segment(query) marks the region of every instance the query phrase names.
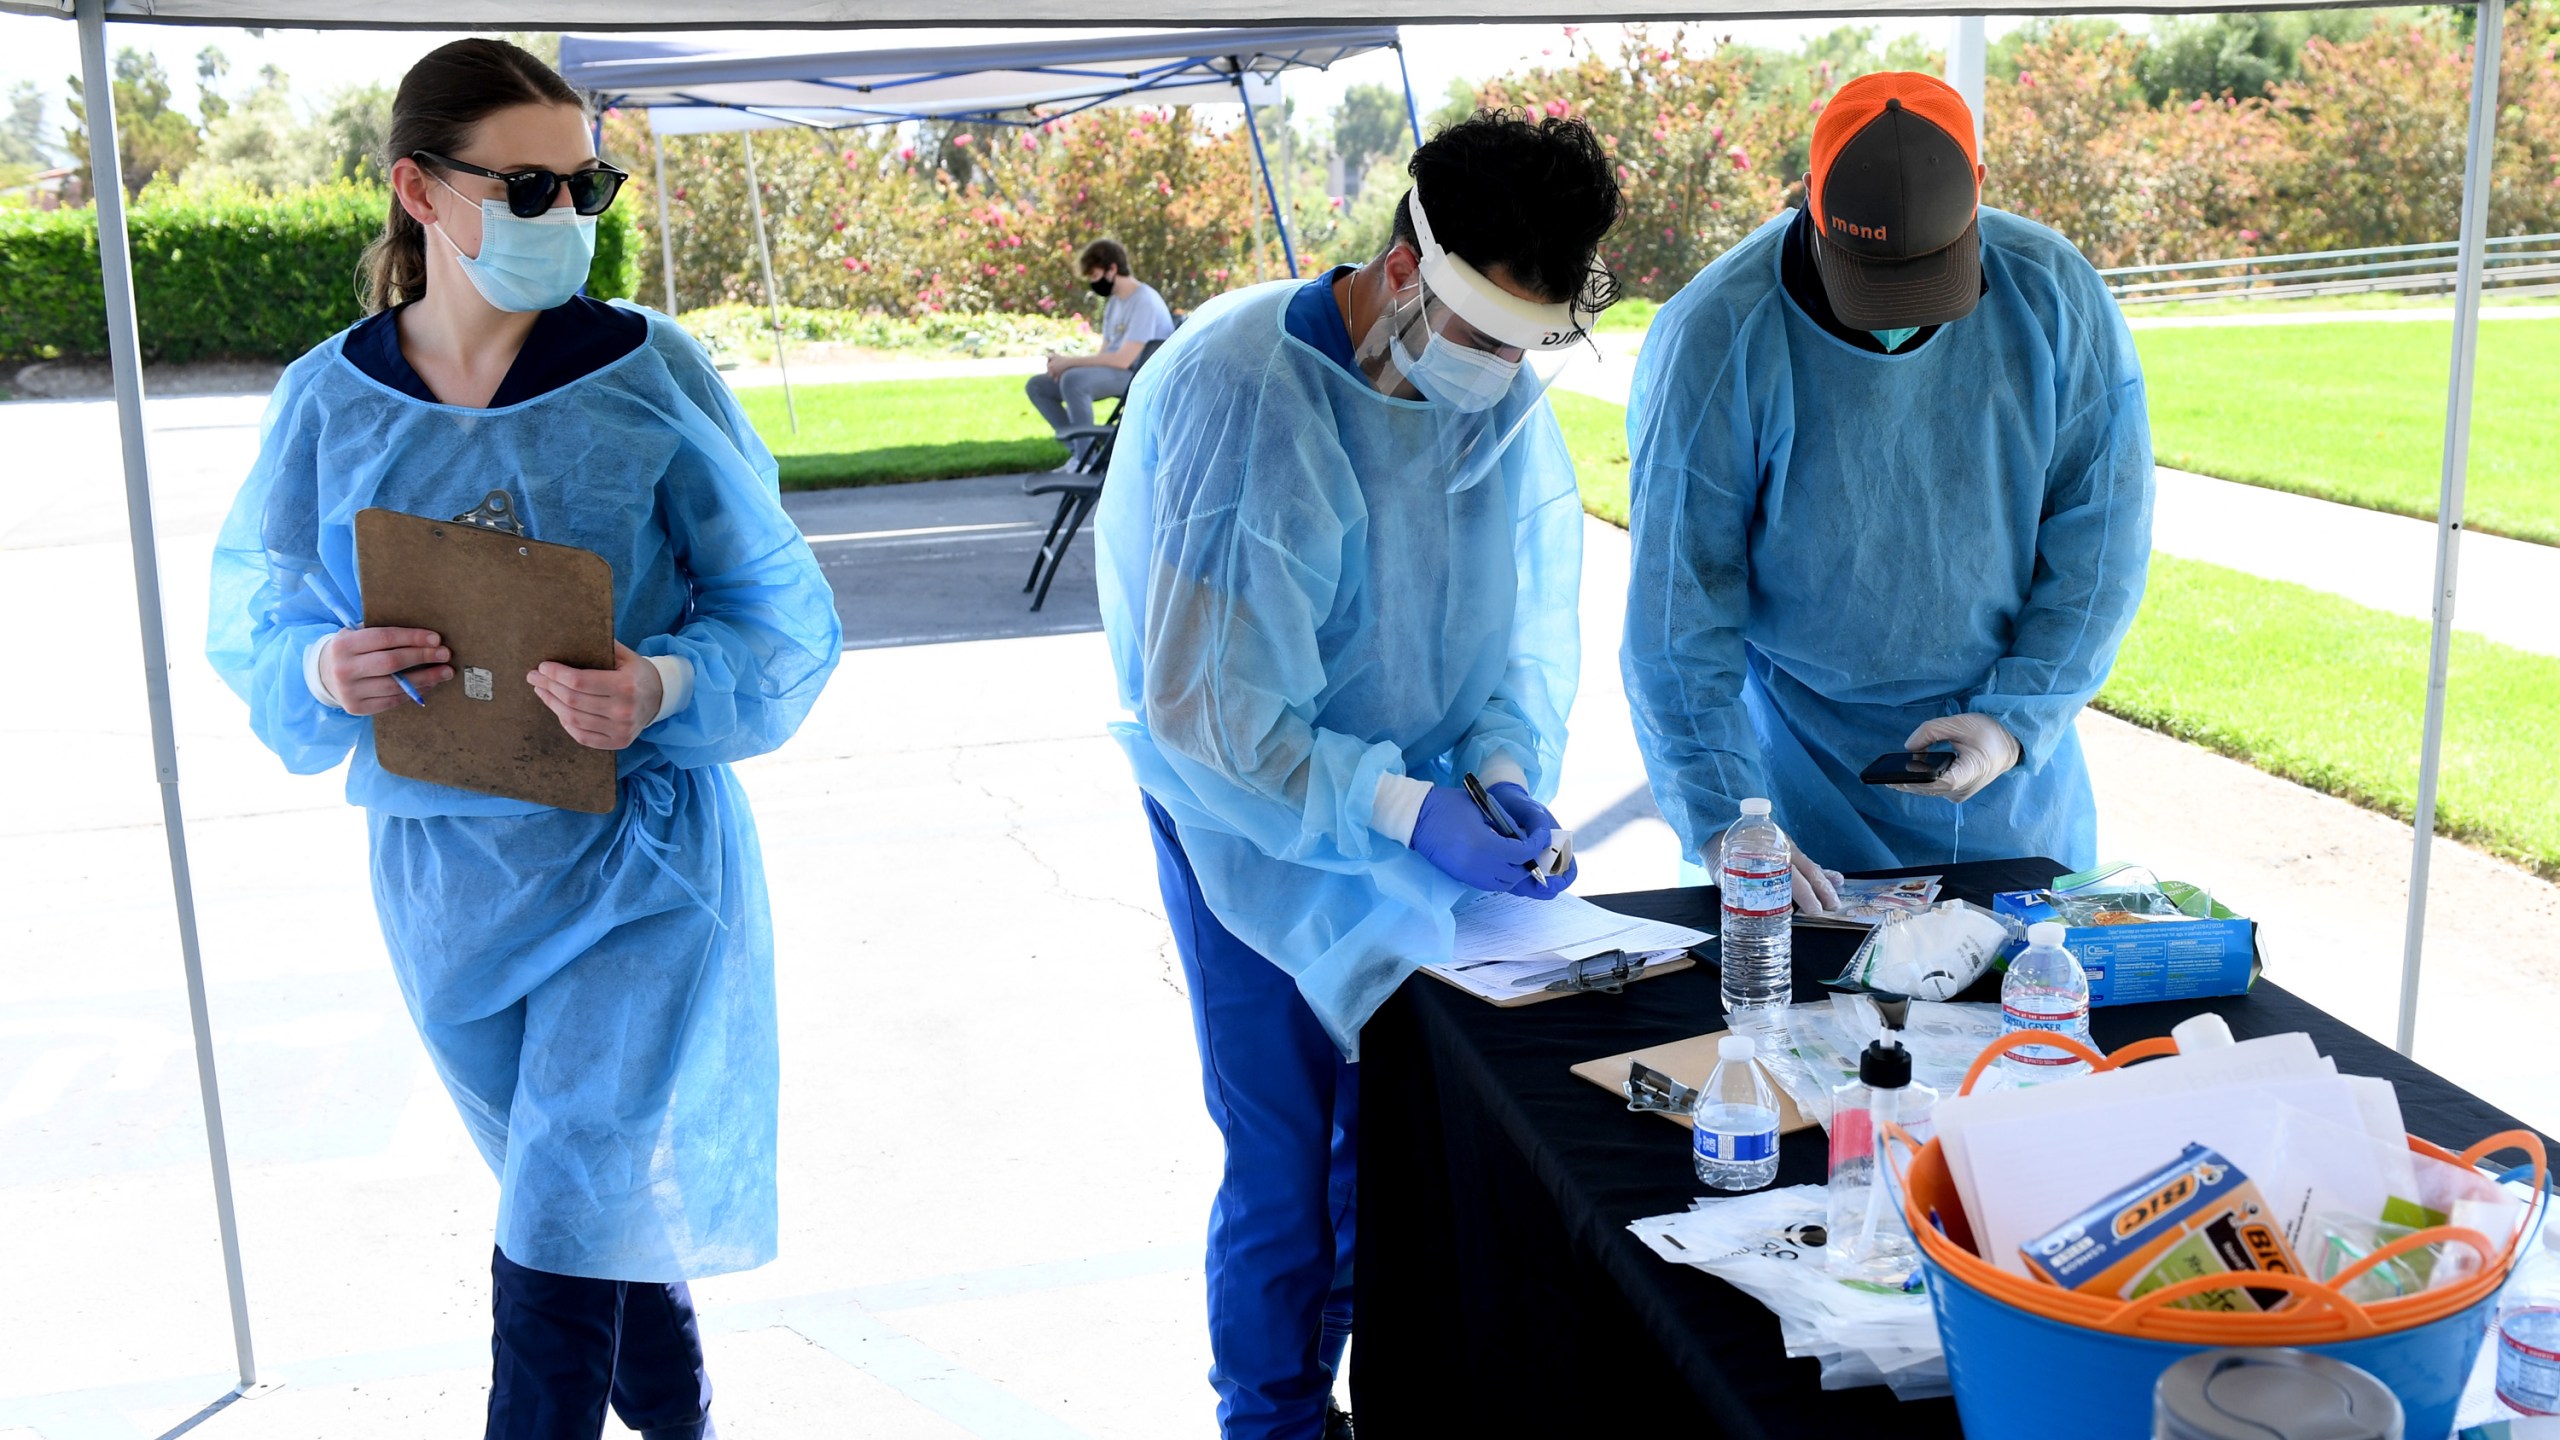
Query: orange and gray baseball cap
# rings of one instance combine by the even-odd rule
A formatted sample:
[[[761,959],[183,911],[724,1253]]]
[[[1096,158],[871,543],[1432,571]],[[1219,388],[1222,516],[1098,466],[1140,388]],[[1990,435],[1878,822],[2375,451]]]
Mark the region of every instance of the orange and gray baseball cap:
[[[1889,71],[1862,77],[1842,87],[1826,105],[1814,129],[1807,201],[1818,235],[1817,266],[1834,311],[1845,324],[1864,329],[1892,329],[1948,323],[1971,313],[1982,293],[1978,224],[1979,174],[1973,115],[1957,91],[1932,75]]]

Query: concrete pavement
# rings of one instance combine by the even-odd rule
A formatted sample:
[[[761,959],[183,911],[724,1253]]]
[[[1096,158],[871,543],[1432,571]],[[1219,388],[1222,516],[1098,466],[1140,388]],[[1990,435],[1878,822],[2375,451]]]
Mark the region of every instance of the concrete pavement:
[[[1218,1166],[1145,837],[1122,757],[1099,729],[1112,710],[1101,637],[1088,631],[856,649],[794,744],[745,767],[772,878],[784,1009],[784,1256],[767,1269],[700,1285],[723,1432],[732,1437],[1144,1437],[1211,1433],[1197,1248]],[[18,1292],[46,1303],[0,1347],[0,1438],[140,1440],[188,1423],[221,1395],[230,1353],[142,698],[110,415],[95,405],[0,407],[0,581],[0,604],[26,620],[0,637],[0,672],[17,678],[0,736],[22,758],[0,785],[0,1219]],[[263,1365],[284,1387],[202,1416],[196,1437],[427,1437],[474,1433],[485,1384],[488,1233],[494,1191],[420,1050],[382,953],[367,892],[361,818],[338,799],[336,776],[290,778],[246,733],[241,709],[199,660],[206,541],[254,447],[257,401],[174,400],[153,406],[177,716],[206,956]],[[2087,718],[2106,849],[2200,881],[2269,925],[2275,979],[2374,1033],[2389,1033],[2409,828],[2127,725]],[[2548,1128],[2560,1073],[2549,1047],[2560,892],[2494,860],[2440,843],[2419,1058]],[[803,526],[845,555],[837,577],[877,640],[910,633],[899,612],[950,610],[974,579],[988,595],[981,630],[1011,615],[1031,540],[891,546],[935,527],[1045,523],[1048,508],[995,481],[793,498]],[[1667,884],[1674,845],[1646,795],[1615,674],[1625,536],[1594,521],[1586,531],[1583,681],[1559,815],[1579,832],[1587,893]],[[948,593],[891,572],[933,551]],[[1089,579],[1051,600],[1090,605]]]

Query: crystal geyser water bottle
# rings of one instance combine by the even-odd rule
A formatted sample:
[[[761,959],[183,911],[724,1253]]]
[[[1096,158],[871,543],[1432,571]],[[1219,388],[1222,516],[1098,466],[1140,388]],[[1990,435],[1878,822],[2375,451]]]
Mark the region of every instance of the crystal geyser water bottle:
[[[1730,1022],[1740,1012],[1764,1012],[1784,1008],[1791,994],[1791,927],[1793,862],[1791,842],[1772,819],[1770,802],[1762,797],[1742,800],[1740,817],[1724,835],[1718,866],[1722,903],[1722,930],[1720,936],[1722,1000]]]
[[[2004,1034],[2024,1030],[2043,1030],[2066,1034],[2086,1045],[2090,1041],[2089,1010],[2090,992],[2086,974],[2076,957],[2062,945],[2067,929],[2059,923],[2043,922],[2028,927],[2026,948],[2010,961],[2001,989]],[[2026,1045],[2004,1055],[2001,1065],[2016,1083],[2035,1084],[2079,1074],[2087,1069],[2086,1063],[2069,1051],[2054,1046]]]

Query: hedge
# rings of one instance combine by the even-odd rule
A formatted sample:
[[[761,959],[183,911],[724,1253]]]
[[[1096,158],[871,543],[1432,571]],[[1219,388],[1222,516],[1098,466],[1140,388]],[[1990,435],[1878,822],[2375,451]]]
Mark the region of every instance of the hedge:
[[[290,360],[363,315],[356,279],[360,252],[381,229],[389,200],[384,190],[343,183],[283,196],[210,198],[150,191],[128,213],[141,337],[146,359],[157,362],[228,358]],[[103,356],[106,348],[94,209],[44,212],[0,211],[0,363]],[[633,233],[627,217],[615,210],[601,219],[588,292],[603,299],[630,296],[635,272]]]

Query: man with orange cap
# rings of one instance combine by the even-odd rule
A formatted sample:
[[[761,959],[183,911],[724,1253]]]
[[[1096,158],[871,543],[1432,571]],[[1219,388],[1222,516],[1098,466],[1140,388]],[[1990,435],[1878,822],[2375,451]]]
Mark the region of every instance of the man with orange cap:
[[[1830,909],[1836,871],[2039,854],[2077,868],[2095,862],[2095,803],[2072,721],[2102,684],[2138,605],[2147,569],[2153,467],[2140,365],[2115,301],[2089,262],[2052,229],[1982,205],[1972,114],[1954,89],[1921,73],[1864,76],[1839,90],[1816,124],[1806,205],[1766,224],[1695,277],[1653,322],[1634,377],[1629,416],[1634,554],[1622,667],[1654,794],[1690,859],[1712,871],[1720,835],[1746,797],[1767,796],[1798,849],[1794,893],[1800,909]],[[1944,746],[1954,758],[1927,784],[1862,784],[1860,774],[1883,754]]]

